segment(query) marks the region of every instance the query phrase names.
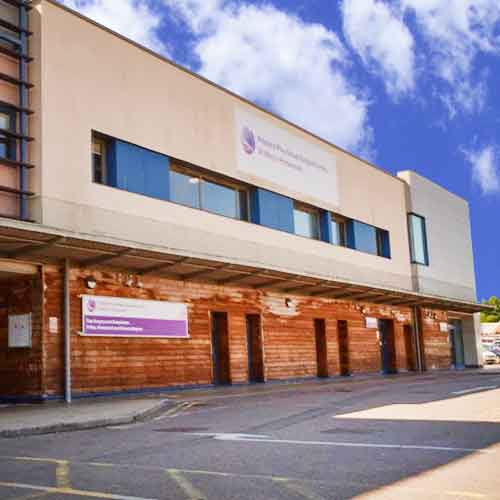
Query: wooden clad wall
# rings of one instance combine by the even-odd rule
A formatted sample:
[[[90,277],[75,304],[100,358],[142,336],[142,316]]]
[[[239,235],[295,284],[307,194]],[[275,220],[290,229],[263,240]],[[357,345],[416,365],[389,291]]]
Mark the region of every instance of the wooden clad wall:
[[[381,359],[377,330],[365,328],[365,315],[394,320],[396,363],[399,370],[408,369],[404,328],[410,321],[410,310],[403,308],[352,303],[344,301],[287,295],[255,290],[176,281],[150,276],[143,277],[143,288],[125,286],[126,274],[110,270],[74,268],[71,272],[72,382],[75,393],[93,393],[212,383],[212,348],[210,334],[210,312],[227,312],[229,331],[229,351],[230,379],[232,383],[248,382],[248,364],[246,314],[260,314],[262,329],[265,380],[311,377],[317,376],[317,364],[314,319],[325,319],[328,375],[339,375],[339,349],[337,331],[337,320],[347,320],[351,373],[381,372]],[[91,294],[188,303],[190,339],[153,339],[98,337],[84,337],[78,334],[81,329],[81,294]],[[38,378],[38,390],[49,395],[62,395],[64,376],[63,268],[45,265],[43,272],[43,330],[44,346],[42,359],[40,345],[32,350],[32,355],[40,359],[39,366],[43,365],[43,376]],[[446,334],[439,332],[439,320],[447,316],[443,313],[436,313],[439,319],[423,319],[423,334],[429,369],[449,367],[451,363],[450,350]],[[97,280],[97,288],[91,292],[85,287],[84,278],[92,274]],[[10,371],[5,377],[0,395],[5,394],[12,378]],[[58,332],[49,331],[50,317],[58,319]],[[0,356],[5,356],[5,348],[0,348]],[[292,299],[287,306],[285,298]]]
[[[43,393],[42,378],[42,300],[41,279],[19,279],[0,281],[0,396],[8,397],[13,396],[38,396]],[[32,348],[8,348],[8,314],[27,314],[32,313]]]
[[[426,366],[428,370],[439,369],[445,369],[450,368],[452,361],[452,351],[448,332],[442,332],[440,329],[440,322],[447,323],[448,319],[446,312],[430,310],[423,310],[421,313],[421,325],[423,333],[423,344],[426,362]]]

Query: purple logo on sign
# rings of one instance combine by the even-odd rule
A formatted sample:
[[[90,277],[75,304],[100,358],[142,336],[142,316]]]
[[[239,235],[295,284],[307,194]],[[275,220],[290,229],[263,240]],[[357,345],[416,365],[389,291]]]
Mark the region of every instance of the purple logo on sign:
[[[243,148],[245,152],[246,153],[250,155],[254,153],[256,146],[255,138],[254,134],[251,129],[245,126],[242,131],[242,135],[241,139]]]
[[[96,307],[96,303],[94,299],[90,299],[87,303],[87,308],[89,312],[93,312],[94,311]]]

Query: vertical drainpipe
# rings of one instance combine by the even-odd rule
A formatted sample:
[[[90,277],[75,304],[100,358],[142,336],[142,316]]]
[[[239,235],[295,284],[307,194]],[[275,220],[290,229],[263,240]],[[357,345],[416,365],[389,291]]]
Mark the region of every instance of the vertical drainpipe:
[[[71,321],[70,298],[70,262],[68,258],[65,259],[64,280],[64,316],[65,324],[64,322],[65,348],[65,399],[66,403],[71,403],[72,399],[71,378]]]
[[[418,308],[419,307],[415,306],[412,308],[413,324],[414,327],[413,330],[417,359],[417,364],[418,372],[422,373],[424,371],[423,368],[421,348],[420,339],[421,334],[420,330],[420,326],[418,314]]]
[[[19,8],[19,27],[23,30],[20,34],[21,54],[27,57],[28,53],[28,36],[25,30],[28,30],[28,21],[27,6],[23,3]],[[28,108],[28,88],[23,84],[19,84],[19,106],[24,109]],[[28,169],[24,166],[20,166],[20,177],[19,181],[20,191],[24,192],[28,190]],[[28,118],[26,113],[22,111],[19,114],[19,133],[23,136],[28,136]],[[22,81],[28,81],[27,61],[25,57],[21,57],[19,61],[19,79]],[[28,201],[26,195],[20,194],[20,216],[23,220],[28,219]],[[28,159],[28,145],[26,139],[20,139],[20,163],[27,163]]]

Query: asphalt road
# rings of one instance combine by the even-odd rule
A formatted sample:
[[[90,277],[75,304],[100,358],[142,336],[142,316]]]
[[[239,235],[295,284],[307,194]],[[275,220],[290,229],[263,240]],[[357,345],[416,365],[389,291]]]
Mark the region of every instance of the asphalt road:
[[[500,373],[486,370],[483,374],[462,372],[407,377],[373,378],[369,380],[321,381],[292,385],[268,385],[212,391],[208,390],[178,394],[179,410],[148,423],[104,429],[0,440],[0,500],[55,499],[214,499],[300,499],[313,500],[338,498],[429,499],[467,499],[500,498]]]

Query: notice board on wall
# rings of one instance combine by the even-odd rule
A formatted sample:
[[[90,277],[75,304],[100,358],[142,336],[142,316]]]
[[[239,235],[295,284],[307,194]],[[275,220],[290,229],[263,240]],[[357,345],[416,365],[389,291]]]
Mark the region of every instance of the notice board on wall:
[[[189,338],[188,327],[188,317],[187,304],[162,301],[132,299],[115,297],[82,295],[82,335],[91,336],[99,336],[157,338]]]
[[[8,315],[8,348],[28,348],[32,346],[32,316],[30,312],[26,314],[12,315]]]

